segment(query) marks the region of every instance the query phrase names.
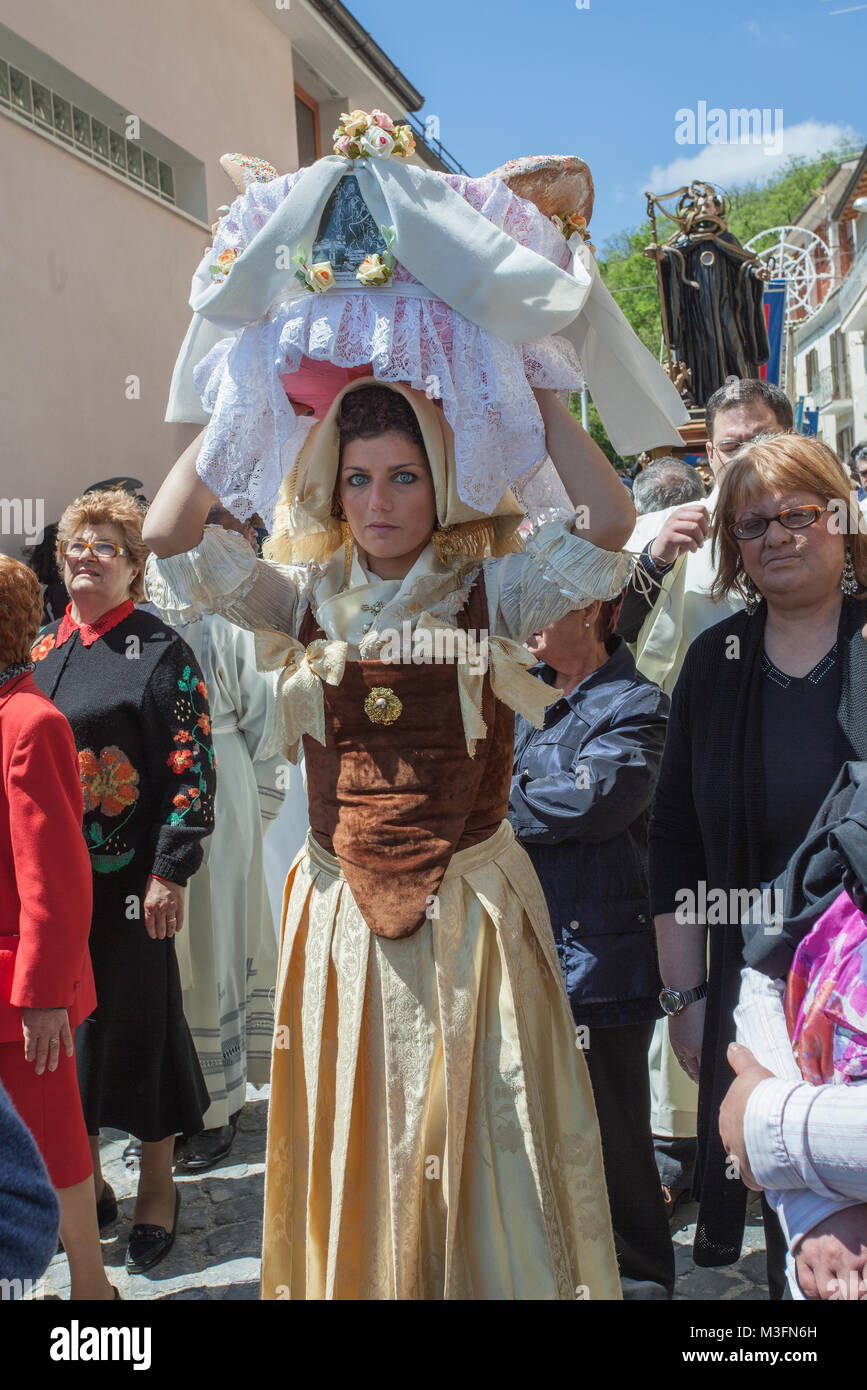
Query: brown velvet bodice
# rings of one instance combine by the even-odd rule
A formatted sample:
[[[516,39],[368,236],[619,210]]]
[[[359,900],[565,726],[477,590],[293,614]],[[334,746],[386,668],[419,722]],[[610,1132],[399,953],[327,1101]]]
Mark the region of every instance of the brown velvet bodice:
[[[310,826],[312,837],[337,859],[368,927],[377,935],[393,938],[408,936],[437,916],[433,901],[453,853],[491,837],[506,816],[513,760],[514,713],[494,697],[489,674],[485,674],[482,709],[488,735],[477,743],[474,759],[468,755],[460,705],[457,667],[452,664],[398,664],[365,660],[347,662],[340,685],[324,685],[326,745],[306,735],[303,740],[308,777]],[[488,618],[484,582],[480,575],[456,621],[462,630],[486,631]],[[374,724],[364,710],[365,701],[374,687],[385,687],[400,699],[402,711],[392,724]],[[309,609],[301,624],[299,639],[305,647],[323,633]]]

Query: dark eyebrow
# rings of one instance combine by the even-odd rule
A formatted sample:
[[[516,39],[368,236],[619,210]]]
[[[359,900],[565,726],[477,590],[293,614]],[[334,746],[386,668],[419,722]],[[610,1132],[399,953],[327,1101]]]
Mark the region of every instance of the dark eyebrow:
[[[405,463],[390,465],[388,471],[392,473],[413,468],[421,468],[423,465],[413,461]],[[348,471],[351,473],[361,473],[369,476],[369,471],[361,466],[355,466],[345,463],[341,463],[341,471]]]

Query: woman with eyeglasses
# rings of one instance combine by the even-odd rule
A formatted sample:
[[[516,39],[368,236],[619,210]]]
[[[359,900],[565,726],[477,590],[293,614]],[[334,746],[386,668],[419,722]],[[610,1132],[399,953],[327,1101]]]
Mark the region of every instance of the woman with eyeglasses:
[[[142,539],[143,512],[136,500],[121,491],[89,492],[66,508],[58,527],[58,560],[71,601],[63,618],[42,631],[33,649],[34,680],[67,717],[74,735],[84,806],[84,831],[93,878],[93,914],[89,939],[98,1006],[77,1031],[78,1077],[92,1156],[100,1227],[108,1226],[117,1216],[116,1196],[102,1178],[99,1153],[100,1127],[124,1129],[142,1141],[141,1172],[125,1268],[131,1273],[144,1272],[164,1257],[174,1241],[180,1195],[172,1179],[174,1135],[200,1132],[208,1095],[184,1015],[174,937],[183,925],[186,882],[203,860],[202,840],[212,831],[215,774],[206,686],[191,650],[168,625],[134,605],[143,596],[143,569],[148,550]]]
[[[724,1055],[734,1036],[733,1018],[743,961],[740,921],[750,899],[781,872],[806,833],[843,762],[867,757],[867,646],[862,638],[867,584],[867,535],[860,534],[858,506],[847,474],[831,450],[818,441],[790,434],[761,437],[741,449],[724,473],[712,531],[717,573],[712,593],[718,600],[739,592],[748,607],[704,632],[690,647],[675,690],[650,832],[651,892],[671,1041],[681,1066],[699,1083],[699,1209],[694,1258],[702,1266],[732,1264],[740,1254],[747,1192],[724,1151],[717,1128],[719,1108],[732,1077]],[[784,1245],[773,1214],[765,1208],[770,1297],[782,1297]]]

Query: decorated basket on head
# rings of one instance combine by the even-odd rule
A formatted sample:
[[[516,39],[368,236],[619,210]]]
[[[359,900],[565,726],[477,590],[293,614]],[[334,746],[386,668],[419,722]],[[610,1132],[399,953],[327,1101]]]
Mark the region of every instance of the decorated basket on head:
[[[674,442],[685,411],[672,385],[634,334],[603,286],[585,233],[592,206],[592,181],[585,163],[570,156],[517,160],[482,178],[437,173],[411,163],[413,133],[380,111],[345,115],[335,134],[334,154],[303,170],[280,176],[263,161],[240,155],[223,156],[223,165],[243,191],[216,224],[214,241],[194,275],[190,304],[195,313],[175,368],[167,420],[208,423],[197,467],[204,481],[238,516],[258,512],[270,521],[283,479],[291,472],[307,431],[297,423],[310,408],[318,418],[353,374],[408,384],[439,402],[454,433],[457,488],[463,501],[482,514],[491,511],[508,488],[546,457],[544,428],[532,389],[577,390],[582,384],[582,367],[614,445],[623,453]]]

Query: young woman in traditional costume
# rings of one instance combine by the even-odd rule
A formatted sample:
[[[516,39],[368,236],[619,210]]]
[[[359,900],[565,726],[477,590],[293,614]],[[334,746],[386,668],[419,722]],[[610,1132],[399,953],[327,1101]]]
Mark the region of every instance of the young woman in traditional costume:
[[[631,564],[619,551],[633,522],[629,498],[604,456],[549,389],[580,382],[572,349],[561,339],[505,344],[395,263],[395,283],[372,310],[358,284],[303,302],[291,293],[211,350],[194,374],[213,413],[209,428],[178,462],[152,505],[147,524],[150,596],[170,619],[217,611],[255,632],[261,666],[274,671],[283,748],[304,744],[310,795],[310,834],[287,879],[278,985],[266,1183],[262,1296],[269,1298],[612,1299],[620,1295],[592,1094],[565,994],[541,888],[506,819],[516,709],[539,725],[550,691],[531,678],[524,638],[571,610],[620,592]],[[570,256],[559,230],[495,179],[468,181],[456,199],[438,184],[427,256],[436,279],[436,233],[446,212],[476,235],[475,252],[492,236],[517,254],[525,248],[487,219],[520,221],[526,241],[559,238],[518,268],[520,287],[496,278],[468,305],[480,318],[509,311],[497,291],[513,291],[513,308],[548,278]],[[329,191],[322,166],[349,164],[352,155],[301,171],[264,216],[261,185],[252,186],[223,222],[250,232],[222,289],[246,262],[259,268],[216,308],[205,293],[211,324],[252,313],[273,240],[318,221]],[[268,513],[274,466],[286,468],[289,435],[301,446],[277,508],[269,560],[259,561],[232,532],[202,525],[215,496]],[[524,515],[508,483],[549,454],[578,515],[542,528],[524,550],[515,532]],[[466,401],[452,391],[456,376],[497,362],[502,400]],[[192,327],[176,373],[174,397],[210,329],[204,317]],[[412,208],[395,195],[399,247],[405,263],[417,242]],[[324,416],[310,432],[295,426],[292,408],[269,374],[282,368],[289,397]],[[316,208],[292,209],[303,177],[319,179]],[[362,192],[378,206],[371,182],[396,190],[372,157]],[[311,400],[338,366],[345,384],[328,400]],[[423,385],[435,359],[441,391],[425,393],[393,377]],[[474,451],[474,441],[507,437],[502,452]],[[392,350],[378,353],[367,331],[390,334]],[[348,239],[330,234],[329,249],[347,251]],[[474,360],[454,348],[474,337]],[[415,349],[407,348],[410,317],[416,325]]]

